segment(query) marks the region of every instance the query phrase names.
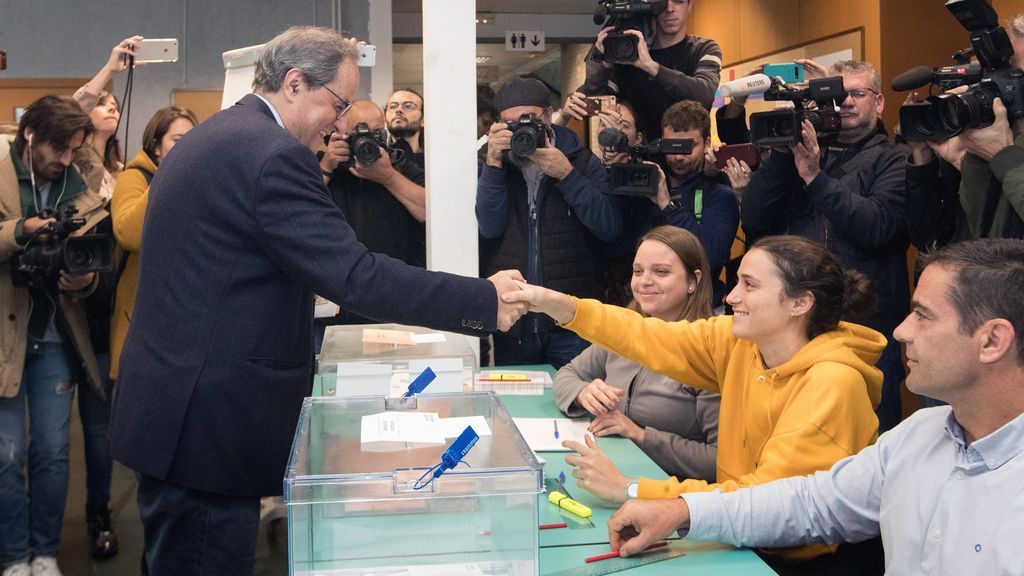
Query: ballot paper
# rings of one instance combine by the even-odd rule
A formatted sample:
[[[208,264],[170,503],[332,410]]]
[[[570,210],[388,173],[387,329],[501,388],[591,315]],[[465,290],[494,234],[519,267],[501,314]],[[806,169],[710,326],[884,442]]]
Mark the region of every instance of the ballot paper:
[[[491,431],[484,416],[477,415],[478,416],[444,418],[439,418],[437,422],[440,433],[446,438],[457,438],[465,429],[468,426],[472,427],[478,436],[482,437],[491,435]]]
[[[375,414],[366,415],[361,418],[361,450],[369,452],[384,452],[418,448],[445,443],[445,438],[441,428],[438,424],[438,417],[437,413],[388,411]]]
[[[571,451],[562,446],[562,442],[570,439],[585,444],[585,438],[588,434],[589,420],[573,420],[565,418],[512,418],[530,448],[536,452],[555,451]],[[554,436],[557,424],[558,437]]]

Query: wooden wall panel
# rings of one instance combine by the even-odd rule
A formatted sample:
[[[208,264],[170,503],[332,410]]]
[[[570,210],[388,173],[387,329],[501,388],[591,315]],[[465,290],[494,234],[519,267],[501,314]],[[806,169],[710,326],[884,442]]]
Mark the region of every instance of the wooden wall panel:
[[[724,63],[733,62],[741,59],[739,55],[741,51],[739,20],[737,16],[740,11],[741,4],[748,0],[703,0],[695,3],[693,11],[688,22],[687,29],[695,35],[713,39],[719,44],[722,50]]]
[[[792,0],[742,0],[741,8],[737,17],[739,23],[741,48],[739,57],[730,61],[744,60],[775,51],[781,48],[798,44],[811,38],[801,38],[798,10],[794,10],[794,5],[799,3]]]
[[[801,41],[808,41],[849,29],[863,26],[865,31],[865,59],[875,65],[880,66],[881,47],[879,19],[880,9],[879,4],[884,1],[890,3],[903,0],[867,0],[852,2],[837,2],[833,0],[799,0],[799,12]]]
[[[200,123],[221,109],[221,103],[223,96],[223,90],[177,90],[173,92],[172,99],[174,105],[190,109],[196,116]]]
[[[0,79],[0,123],[14,123],[14,114],[15,108],[24,107],[42,96],[52,94],[72,95],[78,88],[88,82],[88,78],[40,78],[36,79]]]

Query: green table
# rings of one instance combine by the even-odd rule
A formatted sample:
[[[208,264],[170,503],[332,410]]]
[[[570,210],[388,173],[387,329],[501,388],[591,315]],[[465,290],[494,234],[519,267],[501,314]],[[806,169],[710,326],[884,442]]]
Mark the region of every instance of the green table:
[[[566,472],[566,486],[575,499],[593,509],[591,520],[593,527],[583,527],[578,518],[549,503],[546,493],[539,496],[539,524],[562,522],[569,524],[570,528],[545,530],[540,533],[540,571],[542,575],[569,568],[584,566],[585,558],[610,551],[607,524],[608,519],[618,508],[619,504],[606,502],[577,487],[570,473],[573,468],[565,463],[564,456],[569,452],[544,452],[539,454],[546,460],[544,474],[546,480],[556,479],[560,471]],[[771,575],[776,574],[752,551],[715,543],[676,540],[670,545],[685,550],[685,556],[621,571],[624,576],[685,575],[748,576]],[[667,475],[638,447],[630,440],[619,437],[604,437],[597,440],[599,445],[626,476],[663,478]],[[551,390],[546,390],[543,396],[502,395],[501,400],[513,417],[565,417],[555,405]],[[550,366],[497,367],[496,370],[511,370],[520,369],[554,371]]]

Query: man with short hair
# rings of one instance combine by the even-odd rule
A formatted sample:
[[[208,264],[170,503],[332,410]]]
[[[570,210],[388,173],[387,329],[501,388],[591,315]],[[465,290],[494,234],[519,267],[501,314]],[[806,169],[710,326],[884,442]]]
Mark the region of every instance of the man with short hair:
[[[102,381],[91,343],[82,299],[95,289],[95,272],[72,275],[61,265],[58,276],[45,264],[32,275],[30,268],[41,264],[38,258],[25,262],[27,269],[19,267],[20,257],[44,248],[50,226],[71,207],[85,223],[71,235],[79,237],[107,216],[104,199],[87,184],[71,160],[94,129],[91,119],[72,98],[46,95],[27,107],[14,138],[0,136],[0,317],[4,318],[0,333],[0,476],[0,568],[5,576],[60,575],[57,560],[69,479],[69,424],[76,381],[89,384],[102,395]]]
[[[685,100],[669,106],[662,118],[662,139],[691,139],[694,144],[690,154],[665,155],[663,164],[667,169],[667,186],[662,186],[654,200],[664,223],[686,229],[699,239],[709,259],[713,292],[713,307],[721,307],[726,289],[719,276],[728,258],[739,223],[739,211],[735,194],[731,188],[708,177],[704,170],[705,151],[710,145],[710,115],[700,103],[690,100]]]
[[[611,548],[629,556],[679,529],[695,540],[717,540],[735,545],[771,547],[861,541],[880,535],[884,543],[886,574],[1019,574],[1024,561],[1019,535],[1024,531],[1024,493],[1019,489],[1024,475],[1024,290],[1024,241],[988,238],[951,245],[929,256],[914,297],[912,312],[896,330],[895,337],[905,344],[910,372],[906,383],[913,392],[947,401],[950,406],[922,409],[856,455],[837,462],[830,470],[803,477],[793,477],[734,492],[691,493],[672,500],[629,501],[608,522]]]
[[[523,312],[497,300],[521,275],[507,270],[485,280],[423,270],[368,250],[360,244],[326,189],[316,154],[331,131],[347,132],[346,115],[359,83],[356,42],[329,28],[292,27],[268,42],[256,64],[253,93],[195,127],[162,162],[153,180],[142,241],[138,296],[121,358],[111,433],[112,454],[139,474],[138,503],[145,531],[145,559],[151,573],[158,575],[252,574],[261,496],[280,494],[298,413],[311,381],[313,293],[367,317],[477,335],[511,326]]]
[[[890,342],[877,365],[885,376],[882,399],[876,410],[881,432],[892,427],[902,419],[899,386],[903,379],[904,371],[898,345],[890,338],[898,320],[906,315],[909,298],[906,252],[909,244],[905,226],[905,178],[907,147],[890,143],[879,119],[885,104],[878,74],[869,63],[858,61],[839,61],[831,67],[830,74],[841,76],[847,95],[841,104],[841,128],[836,141],[821,149],[814,126],[804,120],[801,142],[773,149],[768,158],[752,176],[741,203],[741,221],[749,243],[772,234],[796,234],[821,243],[838,257],[844,266],[858,270],[870,278],[878,295],[879,304],[875,312],[862,322],[889,337]]]
[[[385,116],[388,130],[393,139],[392,146],[406,153],[420,168],[424,168],[423,133],[423,116],[424,104],[422,96],[412,88],[403,88],[396,91],[389,97],[385,106]]]
[[[675,102],[686,99],[698,101],[707,109],[711,108],[720,79],[722,52],[716,41],[687,34],[687,22],[693,11],[695,0],[667,0],[665,10],[655,17],[653,38],[645,38],[639,30],[628,30],[624,32],[637,38],[638,59],[627,64],[613,64],[603,61],[605,39],[612,28],[608,27],[600,32],[586,60],[586,81],[577,91],[585,95],[592,96],[617,92],[634,105],[639,114],[640,131],[649,136],[659,133],[659,122],[665,110]]]
[[[493,102],[501,118],[491,126],[478,181],[476,211],[481,237],[481,270],[483,274],[509,266],[517,266],[531,284],[538,284],[581,297],[598,296],[601,261],[598,257],[600,244],[617,240],[621,231],[621,217],[615,202],[607,192],[607,175],[601,161],[590,152],[568,128],[551,125],[550,92],[541,81],[530,78],[518,78],[499,89]],[[568,362],[586,347],[587,343],[573,333],[557,326],[546,315],[528,314],[507,334],[496,334],[494,339],[495,365],[549,363],[557,368]],[[530,123],[517,137],[537,145],[536,150],[524,157],[512,152],[509,122]]]

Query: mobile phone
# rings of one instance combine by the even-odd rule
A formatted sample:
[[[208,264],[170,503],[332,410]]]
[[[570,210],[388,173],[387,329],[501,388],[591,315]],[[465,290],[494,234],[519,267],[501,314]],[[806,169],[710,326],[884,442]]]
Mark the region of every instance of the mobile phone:
[[[764,65],[764,74],[771,78],[781,77],[784,82],[789,83],[800,83],[805,82],[805,70],[803,65],[795,62],[771,64]]]
[[[376,49],[376,45],[366,44],[358,44],[357,64],[361,67],[371,67],[375,65]]]
[[[140,41],[135,51],[134,62],[141,63],[177,62],[179,57],[178,42],[177,38],[167,38],[163,39],[144,39]]]
[[[590,97],[586,97],[586,104],[587,108],[586,112],[586,116],[594,116],[604,110],[612,108],[616,105],[616,97],[613,95],[606,95],[608,96]]]
[[[744,161],[752,170],[756,170],[760,160],[760,155],[758,149],[750,143],[745,144],[725,145],[715,152],[716,166],[720,171],[726,167],[726,161],[730,158],[736,158],[737,161]]]

